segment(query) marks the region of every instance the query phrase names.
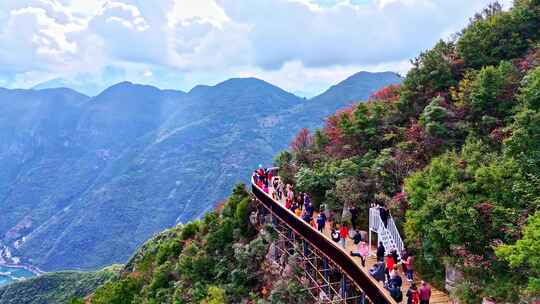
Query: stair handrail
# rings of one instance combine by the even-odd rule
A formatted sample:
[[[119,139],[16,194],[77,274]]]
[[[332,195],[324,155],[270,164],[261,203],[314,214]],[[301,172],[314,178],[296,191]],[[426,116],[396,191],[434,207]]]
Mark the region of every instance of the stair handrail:
[[[371,207],[369,210],[369,228],[378,234],[382,231],[383,233],[388,234],[393,242],[399,256],[401,259],[401,253],[405,247],[403,241],[392,217],[393,216],[388,216],[387,226],[385,227],[380,216],[380,212],[377,207]],[[385,248],[388,250],[391,248]]]
[[[369,228],[370,228],[374,231],[378,231],[379,227],[382,223],[382,219],[380,218],[380,214],[377,208],[373,207],[369,209]]]
[[[386,228],[392,237],[394,241],[398,251],[398,254],[401,258],[401,252],[403,252],[404,248],[405,248],[404,243],[396,226],[392,216],[389,216],[388,220],[388,224]]]

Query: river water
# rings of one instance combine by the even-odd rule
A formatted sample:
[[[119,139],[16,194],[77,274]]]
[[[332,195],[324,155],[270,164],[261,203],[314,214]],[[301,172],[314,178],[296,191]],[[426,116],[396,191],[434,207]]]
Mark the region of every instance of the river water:
[[[34,277],[35,275],[34,273],[25,269],[19,268],[8,267],[4,266],[0,266],[0,287],[17,280],[22,279]]]

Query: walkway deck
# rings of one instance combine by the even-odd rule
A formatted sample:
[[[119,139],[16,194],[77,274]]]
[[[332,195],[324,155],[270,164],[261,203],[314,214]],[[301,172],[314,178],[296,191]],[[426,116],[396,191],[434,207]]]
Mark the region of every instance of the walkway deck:
[[[437,289],[432,286],[432,295],[430,300],[430,304],[444,304],[453,303],[450,299],[447,293]],[[369,277],[368,269],[376,263],[376,258],[373,254],[369,256],[366,263],[366,267],[361,267],[361,261],[359,257],[353,257],[360,269],[362,269]],[[410,283],[406,279],[406,278],[400,267],[399,274],[402,278],[403,282],[402,290],[403,294],[403,299],[402,303],[407,303],[406,293],[409,287],[410,287]],[[346,252],[349,253],[352,251],[357,251],[351,238],[347,240]],[[331,223],[327,222],[324,232],[324,235],[331,241]],[[421,280],[416,273],[414,278],[418,287]],[[387,290],[384,287],[382,282],[377,282],[380,288],[389,294]],[[376,251],[376,248],[372,248],[372,253]],[[281,200],[280,203],[284,205],[284,200]],[[270,192],[274,191],[270,185]],[[314,216],[316,218],[317,214],[316,212]],[[313,229],[315,233],[317,229]]]

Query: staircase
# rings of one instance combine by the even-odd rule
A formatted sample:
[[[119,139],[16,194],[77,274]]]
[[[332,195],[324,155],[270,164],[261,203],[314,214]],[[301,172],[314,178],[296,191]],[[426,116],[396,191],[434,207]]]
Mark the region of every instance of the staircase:
[[[401,253],[404,248],[404,244],[398,230],[392,217],[390,215],[388,219],[387,227],[385,227],[382,221],[378,207],[372,207],[369,211],[369,224],[370,234],[369,232],[370,248],[371,246],[371,232],[377,233],[379,242],[382,242],[385,249],[387,255],[393,250],[391,249],[396,249],[399,256],[401,259]]]

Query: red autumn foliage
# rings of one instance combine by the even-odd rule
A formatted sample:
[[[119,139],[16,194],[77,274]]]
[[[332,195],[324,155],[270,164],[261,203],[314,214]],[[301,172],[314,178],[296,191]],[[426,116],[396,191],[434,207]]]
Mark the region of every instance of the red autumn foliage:
[[[383,88],[372,94],[369,98],[370,101],[374,100],[387,101],[396,101],[398,100],[400,96],[399,92],[400,88],[400,85],[390,85]]]
[[[424,140],[426,136],[425,132],[423,128],[419,123],[415,122],[414,121],[406,131],[406,137],[407,141],[416,142],[420,142]]]
[[[483,202],[485,203],[480,203],[475,205],[474,207],[478,212],[480,216],[486,220],[490,220],[491,218],[492,212],[494,208],[494,204],[490,202]]]
[[[499,127],[492,130],[489,136],[491,140],[495,141],[493,142],[501,143],[507,138],[511,135],[509,130],[505,130],[503,127]]]
[[[313,144],[313,137],[310,132],[307,128],[302,128],[297,134],[290,144],[290,147],[293,152],[297,153],[301,153],[305,151],[310,148]]]
[[[463,266],[467,268],[476,269],[485,269],[490,267],[492,263],[493,257],[488,257],[472,253],[463,246],[457,246],[452,249],[454,256],[463,259]]]
[[[415,121],[411,121],[409,128],[405,132],[405,136],[406,140],[409,145],[410,149],[404,152],[409,154],[408,158],[409,157],[413,160],[415,164],[417,169],[427,165],[427,164],[431,158],[440,148],[442,144],[442,140],[431,136],[427,134],[423,127],[419,123]]]
[[[346,154],[344,147],[347,143],[347,139],[345,137],[342,130],[339,125],[341,119],[345,117],[352,120],[353,116],[354,106],[339,110],[333,115],[326,119],[325,125],[323,130],[328,139],[328,144],[325,152],[334,157],[344,157]]]
[[[515,64],[520,72],[526,73],[528,71],[540,65],[540,52],[536,49],[531,51],[523,58],[519,59],[515,62]]]
[[[401,206],[405,207],[402,209],[406,209],[408,205],[407,199],[406,197],[406,193],[402,191],[403,192],[398,192],[393,198],[392,196],[392,201],[393,201]]]
[[[398,218],[403,218],[404,215],[409,206],[406,195],[405,191],[401,191],[396,194],[392,197],[390,202],[389,205],[393,215],[394,216]]]

